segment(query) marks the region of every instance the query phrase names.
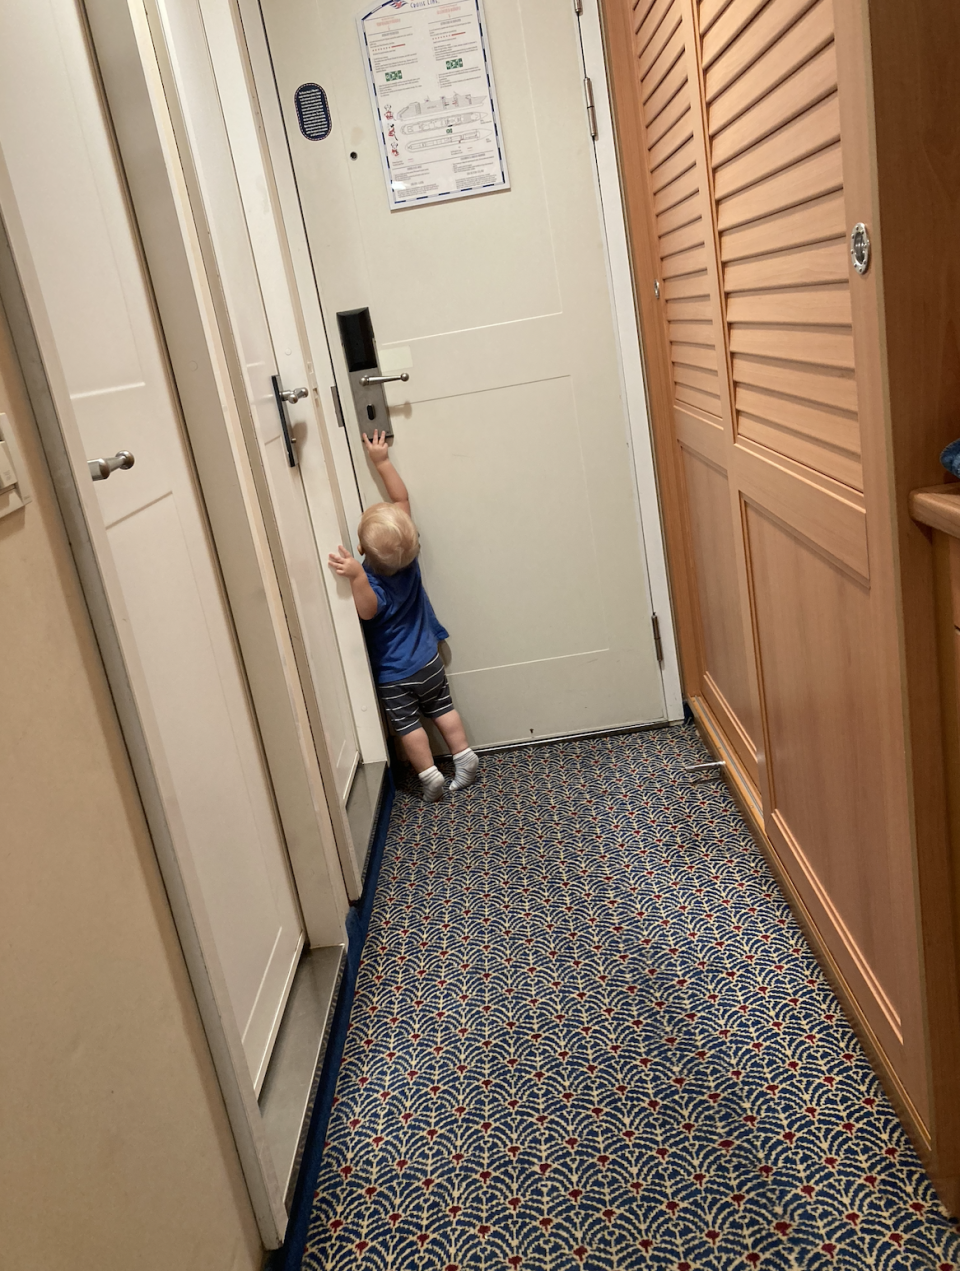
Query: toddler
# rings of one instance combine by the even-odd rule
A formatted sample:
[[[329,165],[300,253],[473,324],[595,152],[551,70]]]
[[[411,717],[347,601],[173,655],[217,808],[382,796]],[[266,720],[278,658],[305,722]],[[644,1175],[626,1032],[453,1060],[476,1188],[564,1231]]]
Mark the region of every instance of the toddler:
[[[407,488],[390,460],[386,436],[376,429],[371,440],[363,433],[364,446],[392,501],[373,505],[364,512],[357,529],[363,565],[341,545],[328,561],[337,574],[348,579],[363,629],[382,704],[408,758],[419,775],[425,801],[434,803],[444,796],[444,779],[435,765],[428,736],[420,721],[420,713],[434,720],[453,756],[456,771],[449,790],[462,790],[477,781],[480,759],[468,745],[461,718],[453,706],[437,642],[449,636],[437,619],[422,583],[418,559],[419,535],[411,518]]]

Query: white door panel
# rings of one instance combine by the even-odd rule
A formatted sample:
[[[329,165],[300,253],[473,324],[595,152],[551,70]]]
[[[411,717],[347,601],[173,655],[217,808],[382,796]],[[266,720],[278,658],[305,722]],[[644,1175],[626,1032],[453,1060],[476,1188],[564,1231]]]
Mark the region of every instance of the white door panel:
[[[386,388],[395,435],[393,456],[411,491],[413,515],[421,531],[424,575],[439,618],[451,632],[450,684],[475,745],[662,720],[667,713],[656,655],[592,144],[586,119],[575,7],[548,0],[488,0],[485,8],[511,185],[508,191],[389,212],[352,5],[332,0],[268,0],[263,6],[321,297],[332,332],[337,311],[369,305],[383,365],[410,372],[409,382]],[[324,85],[334,128],[325,141],[309,141],[299,132],[293,103],[296,88],[307,81]],[[382,498],[361,453],[357,423],[351,412],[350,436],[366,502]],[[343,370],[342,354],[334,339],[334,361]]]
[[[275,520],[285,573],[292,595],[287,619],[301,659],[301,675],[312,684],[317,702],[310,721],[329,765],[324,777],[332,806],[338,799],[343,813],[360,756],[358,740],[332,616],[329,591],[338,602],[332,579],[320,557],[299,468],[289,463],[271,377],[279,375],[284,388],[305,387],[310,383],[288,292],[284,301],[285,265],[275,222],[271,218],[257,130],[234,32],[213,23],[219,12],[210,15],[216,39],[209,43],[197,0],[158,0],[159,26],[170,68],[163,85],[183,141],[188,140],[193,210],[214,250],[207,260],[208,271],[218,279],[226,312],[223,316],[240,359],[242,382],[235,387],[247,400],[264,466],[270,512]],[[298,459],[305,445],[316,444],[319,430],[312,393],[284,409]],[[360,866],[344,812],[336,822],[344,872],[351,895],[359,892]],[[339,530],[333,491],[327,482],[328,517]],[[214,77],[214,58],[219,70],[219,81]]]
[[[88,514],[103,519],[93,539],[101,545],[103,573],[121,641],[151,726],[157,774],[187,875],[196,879],[212,945],[205,954],[219,963],[254,1084],[261,1080],[302,943],[300,916],[229,614],[170,380],[136,240],[78,13],[72,0],[25,5],[3,0],[0,51],[0,142],[39,293],[30,296],[55,389],[66,393],[58,403]],[[92,487],[82,457],[112,455],[122,448],[134,451],[136,466]]]

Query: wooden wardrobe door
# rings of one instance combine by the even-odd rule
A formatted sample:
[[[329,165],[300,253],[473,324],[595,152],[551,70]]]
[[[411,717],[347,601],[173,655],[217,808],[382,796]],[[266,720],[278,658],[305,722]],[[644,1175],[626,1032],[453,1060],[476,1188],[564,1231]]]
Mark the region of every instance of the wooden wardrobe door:
[[[921,1113],[926,1097],[920,1050],[919,980],[909,841],[896,803],[901,786],[889,742],[899,729],[879,688],[885,683],[887,607],[878,604],[869,544],[871,516],[888,516],[886,501],[866,499],[862,455],[863,429],[882,429],[881,418],[861,418],[850,290],[862,280],[852,271],[846,236],[850,222],[862,218],[847,208],[833,0],[702,0],[697,9],[712,207],[721,264],[723,331],[734,389],[734,442],[727,466],[739,499],[758,672],[765,761],[762,784],[765,829],[866,1020]],[[868,378],[878,371],[879,346],[860,343]]]
[[[835,42],[833,0],[652,0],[606,0],[607,40],[662,481],[688,696],[707,703],[746,785],[758,788],[766,836],[853,1013],[916,1126],[929,1114],[896,646],[882,411],[876,409],[881,351],[874,302],[851,266],[846,237],[852,223],[870,218],[865,76],[845,73],[862,54],[863,34],[853,0],[835,0],[847,25],[842,50]],[[856,191],[844,189],[844,130],[855,149]]]
[[[757,775],[755,688],[751,684],[740,594],[745,580],[740,579],[727,470],[727,441],[732,439],[732,401],[719,323],[719,293],[714,234],[711,221],[693,25],[688,0],[641,0],[632,14],[632,43],[651,226],[655,228],[655,257],[666,365],[663,388],[671,411],[679,450],[678,499],[691,569],[692,634],[696,648],[686,659],[696,681],[694,692],[706,700],[725,736],[756,783]]]

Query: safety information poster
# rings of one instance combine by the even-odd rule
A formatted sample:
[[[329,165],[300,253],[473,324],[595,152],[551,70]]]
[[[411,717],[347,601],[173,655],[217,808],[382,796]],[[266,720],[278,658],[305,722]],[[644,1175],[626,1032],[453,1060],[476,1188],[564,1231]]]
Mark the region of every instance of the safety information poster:
[[[495,191],[509,186],[481,0],[388,0],[357,18],[369,87],[378,131],[391,210]]]

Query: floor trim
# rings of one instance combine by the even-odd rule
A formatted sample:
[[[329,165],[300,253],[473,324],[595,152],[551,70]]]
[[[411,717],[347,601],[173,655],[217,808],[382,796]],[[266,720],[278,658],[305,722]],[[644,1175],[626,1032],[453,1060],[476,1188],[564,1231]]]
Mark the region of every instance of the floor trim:
[[[284,1242],[267,1260],[264,1271],[300,1271],[307,1238],[315,1185],[318,1174],[353,1002],[362,949],[365,942],[381,867],[396,790],[392,769],[388,767],[385,774],[379,811],[369,853],[366,879],[361,897],[351,909],[346,921],[348,944],[309,1127],[305,1139]]]

